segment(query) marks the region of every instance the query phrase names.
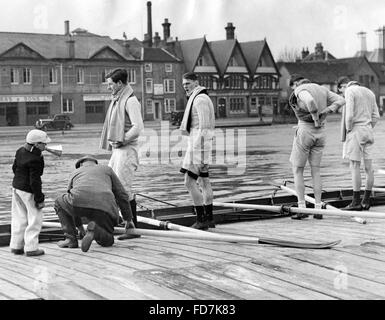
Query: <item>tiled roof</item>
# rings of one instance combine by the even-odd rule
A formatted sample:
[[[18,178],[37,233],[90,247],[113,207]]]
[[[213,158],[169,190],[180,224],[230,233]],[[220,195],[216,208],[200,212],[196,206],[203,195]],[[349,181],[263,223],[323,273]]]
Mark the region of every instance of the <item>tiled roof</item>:
[[[264,39],[263,41],[242,42],[240,45],[244,55],[247,63],[251,71],[253,72],[256,70],[258,62],[262,53],[265,43]]]
[[[205,40],[204,36],[203,38],[192,39],[188,40],[179,41],[181,50],[183,55],[183,59],[187,70],[191,70],[193,69],[198,58],[202,48],[205,41]]]
[[[162,48],[152,48],[144,47],[144,61],[155,62],[178,62],[181,61],[166,50]]]
[[[222,75],[224,73],[233,51],[236,44],[236,40],[234,39],[230,39],[232,40],[225,40],[215,41],[209,42],[209,45],[213,53],[215,59],[218,65],[219,70]]]
[[[299,62],[295,62],[291,63],[279,63],[278,66],[285,66],[290,75],[296,73],[301,75],[313,82],[321,84],[329,84],[333,83],[341,76],[348,76],[350,75],[348,63],[341,62],[341,63],[317,62],[309,62],[305,63]]]
[[[68,58],[68,45],[65,41],[69,40],[69,36],[54,34],[23,33],[7,32],[0,32],[0,56],[5,52],[19,44],[22,43],[38,53],[46,59],[64,59]],[[87,33],[88,34],[75,35],[71,37],[75,42],[75,59],[88,59],[103,48],[109,47],[121,56],[128,60],[132,60],[136,59],[132,55],[126,56],[122,47],[108,36],[100,36]]]
[[[385,83],[385,65],[382,63],[378,63],[370,62],[370,65],[377,75],[380,83]]]

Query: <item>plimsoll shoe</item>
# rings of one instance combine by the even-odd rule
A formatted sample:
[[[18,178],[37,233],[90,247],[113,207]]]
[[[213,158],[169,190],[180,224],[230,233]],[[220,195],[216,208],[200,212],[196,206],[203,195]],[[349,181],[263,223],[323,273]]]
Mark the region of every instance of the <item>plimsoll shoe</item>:
[[[36,249],[38,250],[31,251],[27,251],[25,252],[26,256],[30,256],[29,257],[33,256],[37,256],[44,255],[45,254],[44,250],[40,249]]]
[[[76,239],[67,238],[64,240],[58,241],[57,244],[60,248],[78,248],[78,240]]]
[[[84,237],[81,242],[81,249],[83,252],[87,252],[89,249],[93,240],[94,240],[95,236],[94,232],[95,232],[96,223],[93,221],[92,221],[88,223],[86,235]]]
[[[368,203],[363,201],[361,202],[362,210],[369,210],[371,206],[370,202],[368,202]]]
[[[309,215],[308,214],[298,213],[296,214],[292,216],[291,215],[291,219],[297,220],[301,220],[309,217]]]
[[[12,253],[16,255],[20,255],[24,254],[24,249],[13,249],[12,247],[11,252]]]
[[[361,203],[358,203],[358,204],[351,202],[353,203],[351,203],[347,206],[343,208],[343,210],[350,211],[362,211],[363,207],[362,207]]]
[[[208,230],[209,226],[207,222],[200,222],[198,221],[194,223],[191,227],[192,228],[198,229],[201,230]]]

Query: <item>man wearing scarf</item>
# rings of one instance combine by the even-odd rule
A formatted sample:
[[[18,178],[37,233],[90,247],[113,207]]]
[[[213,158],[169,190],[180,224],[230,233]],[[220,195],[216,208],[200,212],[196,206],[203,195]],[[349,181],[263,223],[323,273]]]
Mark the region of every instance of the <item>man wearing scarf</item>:
[[[369,89],[360,85],[357,81],[351,81],[346,77],[340,77],[337,81],[337,89],[344,95],[346,103],[343,112],[342,124],[343,158],[349,160],[352,177],[353,191],[353,201],[343,210],[352,210],[359,211],[363,209],[367,211],[370,207],[370,198],[371,192],[374,182],[374,174],[372,164],[372,152],[374,141],[373,129],[379,118],[379,112],[374,93]],[[364,159],[364,164],[366,179],[364,198],[361,203],[360,191],[361,189],[361,178],[360,169],[361,159]]]
[[[187,73],[183,75],[183,87],[188,97],[188,101],[180,127],[182,134],[189,136],[185,157],[180,171],[185,175],[185,185],[189,192],[194,204],[194,208],[197,216],[196,221],[192,227],[204,230],[215,227],[213,216],[213,193],[209,178],[209,163],[211,158],[212,142],[214,136],[215,122],[215,117],[214,108],[211,100],[207,93],[207,89],[199,85],[197,75],[193,73]],[[202,191],[201,192],[197,183],[198,182]]]
[[[133,93],[133,89],[127,82],[128,75],[126,69],[115,69],[106,76],[108,88],[112,93],[112,100],[107,112],[102,132],[100,144],[101,148],[112,152],[109,164],[119,178],[128,194],[134,222],[137,226],[136,203],[134,195],[132,191],[132,183],[134,176],[139,164],[138,153],[138,138],[144,128],[140,103]]]

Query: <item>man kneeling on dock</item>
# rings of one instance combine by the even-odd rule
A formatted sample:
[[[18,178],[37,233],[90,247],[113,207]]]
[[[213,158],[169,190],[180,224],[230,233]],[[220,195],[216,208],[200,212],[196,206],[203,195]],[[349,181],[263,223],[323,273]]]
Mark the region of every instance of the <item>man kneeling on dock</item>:
[[[135,228],[132,218],[133,218],[127,194],[119,179],[110,167],[102,165],[98,165],[98,160],[91,156],[84,156],[77,161],[75,165],[76,169],[71,175],[66,194],[64,194],[56,199],[55,204],[55,210],[59,218],[66,239],[58,242],[58,246],[62,248],[78,248],[78,243],[76,226],[84,237],[82,238],[81,248],[83,252],[87,252],[89,249],[94,239],[99,245],[107,247],[113,245],[114,241],[113,231],[119,220],[119,207],[122,215],[126,223],[126,229]],[[86,234],[84,236],[83,222],[88,223]]]

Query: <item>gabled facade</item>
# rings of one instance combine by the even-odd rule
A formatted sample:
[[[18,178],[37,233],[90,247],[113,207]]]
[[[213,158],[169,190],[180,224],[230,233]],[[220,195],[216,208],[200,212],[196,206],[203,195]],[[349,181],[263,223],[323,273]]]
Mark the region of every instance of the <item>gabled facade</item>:
[[[105,113],[110,101],[110,97],[105,80],[106,73],[115,68],[119,67],[127,69],[129,73],[129,80],[140,100],[143,99],[141,71],[141,62],[121,46],[110,38],[89,33],[81,28],[69,33],[69,22],[65,22],[65,31],[64,35],[52,34],[18,33],[0,32],[0,126],[11,125],[32,125],[40,118],[45,118],[58,113],[67,113],[74,123],[100,122],[104,120]]]

